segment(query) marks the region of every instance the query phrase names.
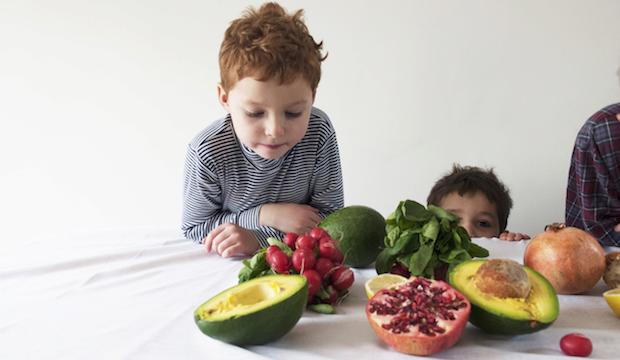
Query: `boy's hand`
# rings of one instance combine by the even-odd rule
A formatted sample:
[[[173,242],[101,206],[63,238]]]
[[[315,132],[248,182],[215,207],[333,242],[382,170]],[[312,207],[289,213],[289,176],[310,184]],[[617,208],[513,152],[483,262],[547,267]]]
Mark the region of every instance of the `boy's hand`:
[[[254,233],[251,231],[235,224],[226,223],[218,226],[208,234],[204,241],[204,245],[207,252],[214,252],[223,257],[244,256],[248,256],[254,253],[259,248],[259,244]]]
[[[308,205],[291,203],[270,203],[262,205],[259,216],[261,225],[272,227],[282,232],[286,233],[291,232],[301,234],[308,232],[313,228],[316,227],[321,220],[318,210]]]
[[[499,239],[508,241],[512,241],[529,240],[530,236],[526,234],[520,233],[515,233],[507,231],[504,231],[499,235]]]

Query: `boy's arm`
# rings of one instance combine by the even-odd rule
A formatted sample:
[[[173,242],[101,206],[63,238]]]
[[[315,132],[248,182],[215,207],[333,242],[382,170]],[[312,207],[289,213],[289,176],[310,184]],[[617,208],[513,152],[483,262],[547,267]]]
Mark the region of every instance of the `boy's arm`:
[[[603,245],[612,246],[620,246],[620,233],[616,232],[615,228],[620,218],[620,190],[618,182],[620,181],[620,138],[620,122],[614,122],[594,127],[591,140],[586,144],[577,144],[574,148],[570,182],[574,184],[574,192],[569,191],[567,195],[566,214],[566,224],[570,225],[582,223],[587,231],[593,234]]]
[[[208,168],[200,158],[195,149],[189,146],[185,163],[182,230],[186,238],[198,243],[202,243],[210,231],[222,224],[227,223],[236,224],[244,228],[252,230],[256,236],[257,240],[262,247],[268,246],[266,239],[271,236],[279,237],[281,235],[276,230],[260,226],[259,221],[260,205],[238,213],[222,210],[222,191],[216,175]]]
[[[336,135],[333,129],[319,150],[315,165],[311,189],[312,189],[309,205],[319,210],[319,215],[323,218],[332,212],[336,210],[344,207],[344,202],[342,172]]]

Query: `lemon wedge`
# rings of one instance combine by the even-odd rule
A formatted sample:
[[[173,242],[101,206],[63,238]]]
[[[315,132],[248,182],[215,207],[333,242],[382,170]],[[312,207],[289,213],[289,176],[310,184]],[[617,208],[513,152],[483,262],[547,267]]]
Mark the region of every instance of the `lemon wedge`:
[[[385,273],[376,276],[366,281],[365,286],[365,290],[368,298],[371,298],[377,292],[382,289],[401,284],[409,280],[408,278],[398,275],[389,273]]]
[[[603,293],[603,296],[607,302],[609,306],[613,311],[616,315],[620,317],[620,288],[616,288],[616,289],[609,290]]]

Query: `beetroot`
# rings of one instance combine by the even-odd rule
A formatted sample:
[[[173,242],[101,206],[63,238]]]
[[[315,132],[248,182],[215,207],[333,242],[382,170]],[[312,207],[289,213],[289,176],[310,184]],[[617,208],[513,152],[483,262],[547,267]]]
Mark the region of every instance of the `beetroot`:
[[[396,287],[380,290],[369,301],[366,307],[366,315],[373,329],[380,339],[398,351],[416,355],[430,355],[448,348],[455,344],[461,336],[469,318],[471,306],[468,300],[459,292],[443,281],[430,280],[420,277],[413,277],[408,281]]]

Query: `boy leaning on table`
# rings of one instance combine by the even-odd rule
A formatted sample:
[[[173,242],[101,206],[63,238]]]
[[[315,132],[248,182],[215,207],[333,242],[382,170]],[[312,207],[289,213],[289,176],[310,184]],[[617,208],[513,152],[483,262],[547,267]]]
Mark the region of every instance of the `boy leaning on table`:
[[[513,233],[506,230],[507,223],[512,204],[512,200],[506,187],[497,177],[492,169],[485,170],[478,167],[468,166],[462,167],[456,163],[450,172],[438,180],[431,189],[426,203],[441,207],[457,215],[460,219],[460,225],[464,227],[471,237],[499,238],[503,240],[513,241],[526,240],[530,238],[527,234]]]
[[[620,102],[603,108],[590,117],[581,128],[576,138],[571,160],[568,179],[566,197],[565,220],[566,225],[580,228],[592,234],[604,246],[620,246]]]
[[[344,206],[341,165],[335,131],[327,115],[313,106],[317,87],[321,76],[322,44],[314,41],[303,21],[303,9],[290,15],[277,3],[266,3],[258,9],[250,8],[239,18],[233,21],[227,29],[220,49],[219,60],[221,81],[217,87],[219,102],[229,114],[203,129],[190,143],[186,154],[182,229],[187,238],[204,244],[208,252],[215,252],[223,257],[252,255],[259,247],[268,246],[266,239],[271,236],[281,238],[285,232],[305,233],[318,224],[324,216]]]

